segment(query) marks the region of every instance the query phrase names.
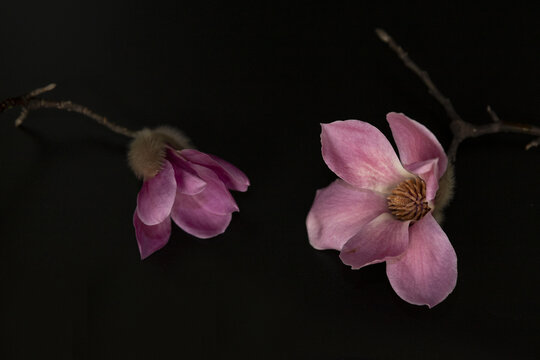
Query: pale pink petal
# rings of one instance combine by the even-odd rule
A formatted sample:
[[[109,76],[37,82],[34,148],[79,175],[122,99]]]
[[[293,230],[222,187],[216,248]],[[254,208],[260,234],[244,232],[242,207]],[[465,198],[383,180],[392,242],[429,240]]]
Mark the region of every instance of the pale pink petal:
[[[409,242],[409,221],[402,221],[395,219],[390,213],[383,213],[373,220],[361,228],[359,232],[348,241],[343,247],[340,254],[340,258],[346,265],[350,265],[354,270],[370,264],[381,262],[401,254],[407,249]]]
[[[191,195],[198,194],[206,187],[207,183],[198,175],[196,171],[192,169],[191,164],[179,156],[177,152],[169,149],[167,155],[167,157],[173,166],[177,185],[177,189],[184,194]]]
[[[440,178],[446,170],[447,164],[447,157],[441,145],[433,133],[423,125],[401,113],[392,113],[387,114],[387,121],[389,122],[393,136],[399,151],[401,162],[406,165],[435,158],[439,159],[438,166],[437,178]]]
[[[203,191],[194,195],[193,198],[204,208],[208,211],[216,214],[223,215],[236,211],[240,211],[234,199],[223,183],[211,169],[191,163],[190,165],[207,184]]]
[[[387,202],[384,196],[378,193],[367,190],[356,189],[339,178],[327,187],[317,191],[312,207],[307,217],[306,223],[310,244],[315,248],[320,250],[327,249],[341,250],[342,246],[367,223],[379,215],[387,209]]]
[[[178,226],[188,233],[199,238],[211,238],[224,232],[228,226],[232,217],[231,213],[223,214],[217,214],[209,211],[205,208],[192,196],[186,195],[179,192],[172,210],[171,217]]]
[[[444,300],[455,287],[457,279],[457,256],[445,233],[430,213],[426,215],[423,219],[411,226],[410,231],[410,242],[409,247],[402,257],[387,261],[387,275],[394,290],[402,299],[412,304],[421,305],[427,305],[431,308]]]
[[[138,245],[141,257],[141,259],[144,259],[167,244],[171,231],[171,224],[170,217],[165,218],[162,223],[150,226],[143,223],[139,218],[136,210],[133,219]]]
[[[350,184],[358,187],[386,193],[390,192],[393,188],[405,178],[411,176],[402,166],[390,143],[378,129],[367,123],[356,120],[349,120],[345,121],[338,121],[328,124],[321,124],[322,128],[321,138],[322,148],[322,155],[329,168],[341,178]]]
[[[226,186],[228,188],[232,190],[242,191],[246,191],[250,183],[246,175],[236,167],[228,162],[216,156],[203,153],[194,149],[184,149],[179,153],[191,162],[204,166],[214,171],[219,178]]]
[[[438,181],[439,180],[438,173],[438,158],[428,160],[416,162],[405,166],[406,170],[418,176],[426,182],[426,198],[428,202],[434,199],[436,195],[439,186]]]
[[[137,213],[141,221],[147,225],[155,225],[160,223],[169,216],[176,194],[176,184],[173,167],[169,161],[165,160],[162,168],[158,174],[152,178],[145,180],[137,198]]]

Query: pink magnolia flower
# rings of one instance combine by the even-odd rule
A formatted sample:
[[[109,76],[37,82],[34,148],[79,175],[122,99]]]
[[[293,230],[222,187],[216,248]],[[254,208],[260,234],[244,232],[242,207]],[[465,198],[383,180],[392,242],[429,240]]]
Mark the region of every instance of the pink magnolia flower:
[[[399,152],[399,160],[389,141],[378,129],[367,123],[355,120],[339,121],[322,125],[321,141],[323,158],[329,168],[341,178],[317,192],[315,199],[306,221],[310,244],[317,249],[339,249],[341,261],[355,269],[378,262],[386,262],[386,270],[391,286],[402,299],[412,304],[434,306],[443,301],[454,288],[457,280],[457,258],[454,250],[446,235],[432,215],[440,179],[447,169],[447,158],[442,147],[436,138],[426,127],[402,114],[388,113],[387,118]]]
[[[192,149],[186,148],[187,139],[177,132],[168,128],[160,128],[153,130],[146,129],[139,132],[132,144],[130,152],[130,163],[135,172],[145,178],[137,199],[137,205],[133,218],[137,240],[142,260],[166,245],[169,239],[171,231],[171,219],[181,228],[188,233],[199,238],[209,238],[223,233],[229,225],[233,213],[239,209],[229,190],[246,191],[249,185],[249,181],[245,174],[233,165],[218,157]]]

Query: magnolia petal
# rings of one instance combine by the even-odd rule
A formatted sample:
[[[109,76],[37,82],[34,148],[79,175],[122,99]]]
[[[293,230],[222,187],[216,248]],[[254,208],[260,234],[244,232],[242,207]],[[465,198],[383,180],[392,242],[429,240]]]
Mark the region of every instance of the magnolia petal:
[[[163,166],[157,175],[152,178],[145,180],[137,198],[137,213],[141,221],[147,225],[155,225],[160,223],[169,216],[176,194],[176,182],[173,167],[169,161],[165,160]]]
[[[190,165],[197,173],[207,184],[203,191],[194,195],[193,198],[204,208],[208,211],[216,214],[223,215],[236,211],[240,211],[234,199],[224,184],[211,169],[191,163]]]
[[[328,249],[341,250],[342,246],[367,223],[372,220],[386,210],[387,204],[385,197],[378,193],[373,192],[369,190],[363,190],[355,188],[339,178],[327,187],[317,191],[314,202],[306,220],[307,231],[310,243],[314,248],[319,250]]]
[[[136,210],[133,219],[137,241],[141,257],[141,259],[144,259],[167,244],[171,233],[171,224],[170,217],[165,218],[162,223],[150,226],[145,224],[140,220]]]
[[[395,219],[390,213],[383,213],[373,220],[361,228],[361,230],[346,243],[341,250],[340,257],[343,262],[355,269],[368,265],[384,261],[390,258],[401,255],[407,249],[409,242],[409,221],[402,221]]]
[[[218,169],[213,169],[216,173],[229,189],[243,192],[246,191],[250,184],[250,182],[246,175],[239,169],[235,166],[227,161],[222,159],[215,155],[209,154],[210,157],[218,163],[221,167],[223,171],[221,171]]]
[[[189,163],[178,155],[176,152],[169,149],[167,157],[173,166],[175,174],[176,184],[177,182],[177,188],[181,193],[189,195],[194,195],[199,193],[206,187],[207,183],[199,176],[195,170],[193,170]]]
[[[322,146],[322,155],[329,168],[341,178],[350,184],[362,188],[387,193],[397,184],[410,175],[401,165],[397,156],[388,140],[378,129],[367,123],[356,120],[349,120],[345,121],[336,121],[329,124],[322,124],[321,140]]]
[[[217,176],[221,179],[228,189],[239,191],[246,191],[250,183],[246,175],[236,167],[228,162],[216,156],[203,153],[194,149],[184,149],[179,153],[188,160],[196,164],[204,166],[214,171]]]
[[[387,261],[387,273],[391,286],[402,299],[412,304],[421,305],[427,305],[431,308],[445,299],[455,287],[457,279],[457,259],[456,254],[446,235],[431,214],[427,214],[424,218],[410,227],[410,244],[406,252],[399,258]]]
[[[228,226],[232,217],[231,213],[221,214],[217,214],[209,211],[200,204],[195,197],[183,194],[178,192],[171,214],[173,221],[181,228],[188,233],[199,238],[211,238],[224,232]]]
[[[436,195],[439,186],[438,167],[438,158],[428,160],[416,162],[405,166],[406,170],[412,173],[417,175],[426,182],[426,199],[428,202],[434,199]]]
[[[437,158],[438,162],[437,179],[441,177],[446,170],[447,164],[447,157],[443,148],[433,133],[423,125],[401,113],[390,112],[387,116],[387,120],[389,124],[400,155],[401,162],[405,165]]]

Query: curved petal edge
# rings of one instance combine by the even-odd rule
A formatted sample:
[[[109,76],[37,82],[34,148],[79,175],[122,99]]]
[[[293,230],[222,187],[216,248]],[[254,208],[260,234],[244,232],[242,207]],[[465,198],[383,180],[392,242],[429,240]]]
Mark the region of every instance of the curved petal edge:
[[[397,257],[406,251],[409,244],[409,221],[402,221],[395,219],[390,213],[383,213],[367,224],[342,247],[340,257],[344,264],[349,265],[354,269],[358,269],[371,264],[382,262],[390,258]]]
[[[438,158],[438,168],[437,179],[441,177],[446,170],[447,164],[447,157],[443,148],[433,133],[425,126],[401,113],[390,112],[387,116],[387,120],[389,124],[395,141],[397,146],[401,161],[404,165],[408,165],[412,163],[429,160],[434,158]]]
[[[171,232],[171,224],[170,217],[168,217],[161,223],[150,226],[143,223],[139,218],[136,210],[133,217],[133,220],[137,241],[141,259],[145,259],[153,253],[165,246],[169,239]]]
[[[348,183],[357,187],[387,193],[405,178],[410,178],[411,174],[404,169],[389,141],[377,128],[365,122],[353,120],[337,121],[328,124],[321,124],[322,128],[321,136],[322,152],[323,159],[331,170]]]
[[[386,200],[381,194],[366,190],[357,189],[342,180],[338,179],[325,188],[318,190],[306,220],[306,224],[309,241],[312,247],[319,250],[328,249],[341,250],[342,246],[366,224],[386,210],[387,205]]]
[[[423,219],[411,226],[410,231],[410,245],[406,252],[399,258],[387,261],[387,273],[391,286],[402,299],[412,304],[419,305],[426,305],[431,308],[443,301],[454,290],[457,280],[457,256],[448,238],[431,214],[427,214]]]

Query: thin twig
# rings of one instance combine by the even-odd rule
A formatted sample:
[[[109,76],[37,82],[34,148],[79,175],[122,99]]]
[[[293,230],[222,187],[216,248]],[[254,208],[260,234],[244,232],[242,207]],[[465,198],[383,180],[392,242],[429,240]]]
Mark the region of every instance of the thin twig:
[[[0,113],[7,109],[19,106],[21,106],[21,113],[15,121],[15,126],[20,126],[24,122],[30,111],[45,108],[51,108],[61,110],[76,112],[90,118],[114,132],[129,137],[134,137],[134,132],[124,127],[115,124],[111,122],[105,117],[95,113],[86,107],[69,101],[54,101],[37,98],[37,96],[52,90],[57,86],[54,84],[50,84],[44,87],[36,89],[24,95],[7,99],[0,103]]]
[[[430,94],[442,105],[450,119],[450,127],[453,134],[453,138],[447,153],[448,158],[451,162],[455,162],[457,150],[462,141],[468,138],[489,134],[499,133],[503,132],[536,135],[540,136],[540,127],[522,124],[503,122],[492,109],[488,106],[487,110],[493,121],[492,123],[484,125],[476,125],[472,123],[464,121],[457,113],[450,100],[439,91],[429,76],[430,75],[413,62],[401,46],[399,46],[391,36],[382,29],[376,29],[375,31],[379,38],[389,46],[397,55],[401,59],[405,66],[412,70],[426,86]],[[540,137],[529,143],[525,148],[529,149],[540,144]]]
[[[33,98],[42,94],[46,92],[51,91],[56,88],[56,84],[55,83],[51,83],[44,87],[36,89],[27,94],[25,97],[27,99]]]
[[[15,126],[18,127],[21,125],[28,115],[29,113],[29,111],[27,107],[23,107],[20,114],[15,121]]]
[[[428,73],[417,66],[409,57],[402,47],[397,44],[392,37],[387,34],[383,29],[375,29],[376,33],[383,42],[387,43],[390,48],[394,51],[407,67],[413,71],[424,83],[428,89],[429,93],[443,106],[452,121],[458,121],[462,119],[455,110],[450,100],[441,93],[432,81]]]
[[[497,114],[492,110],[491,106],[488,105],[487,107],[487,111],[488,113],[491,117],[494,123],[495,122],[501,122],[501,121]]]
[[[525,149],[528,150],[533,147],[538,147],[540,144],[540,137],[537,138],[526,145]]]

